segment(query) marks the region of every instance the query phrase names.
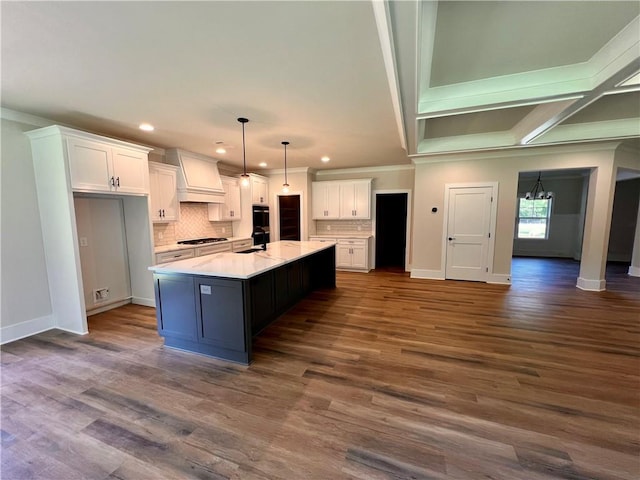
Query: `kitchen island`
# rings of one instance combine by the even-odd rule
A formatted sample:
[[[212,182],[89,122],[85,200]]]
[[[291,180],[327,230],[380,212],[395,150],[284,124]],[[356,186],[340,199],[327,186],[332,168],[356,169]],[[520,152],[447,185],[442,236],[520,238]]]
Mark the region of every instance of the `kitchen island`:
[[[168,346],[245,364],[251,363],[252,338],[285,311],[316,288],[335,288],[335,244],[320,242],[281,241],[267,244],[267,249],[244,253],[225,252],[156,265],[149,268],[154,274],[158,331]]]

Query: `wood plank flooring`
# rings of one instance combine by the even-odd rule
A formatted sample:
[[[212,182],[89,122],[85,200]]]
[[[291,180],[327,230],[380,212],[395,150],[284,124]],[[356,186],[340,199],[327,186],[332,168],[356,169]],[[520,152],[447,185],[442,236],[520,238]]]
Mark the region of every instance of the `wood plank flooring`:
[[[403,272],[338,273],[336,289],[315,292],[267,328],[254,344],[254,364],[245,367],[165,348],[156,332],[154,309],[131,305],[90,317],[90,335],[80,336],[54,331],[2,346],[1,408],[2,480],[43,479],[456,479],[640,479],[640,280],[626,276],[626,267],[612,266],[607,275],[609,291],[598,293],[576,290],[577,262],[514,259],[512,287],[465,282],[414,280]]]

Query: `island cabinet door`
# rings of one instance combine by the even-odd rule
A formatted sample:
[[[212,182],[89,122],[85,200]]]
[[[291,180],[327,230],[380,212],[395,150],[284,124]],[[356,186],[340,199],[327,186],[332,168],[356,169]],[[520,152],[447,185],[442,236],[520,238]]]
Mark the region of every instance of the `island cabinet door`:
[[[156,311],[159,335],[163,336],[195,341],[197,340],[196,318],[196,304],[194,296],[194,282],[193,277],[181,275],[170,275],[154,274],[156,299]]]
[[[252,315],[251,319],[252,335],[254,336],[258,333],[274,318],[275,314],[274,281],[274,277],[273,272],[266,272],[251,279],[249,283],[251,294]]]
[[[196,305],[198,321],[198,338],[199,342],[230,350],[243,352],[247,350],[246,334],[248,330],[245,320],[245,297],[243,291],[243,282],[239,280],[216,279],[209,277],[196,277]]]

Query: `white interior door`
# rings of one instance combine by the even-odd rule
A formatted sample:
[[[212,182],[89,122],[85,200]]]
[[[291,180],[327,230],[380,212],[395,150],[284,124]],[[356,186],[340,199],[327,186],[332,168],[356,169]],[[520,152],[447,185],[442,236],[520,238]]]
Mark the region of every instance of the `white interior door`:
[[[491,207],[493,187],[464,187],[464,188],[449,188],[447,228],[446,266],[445,277],[451,279],[477,281],[485,281],[487,277],[487,260],[491,223]]]

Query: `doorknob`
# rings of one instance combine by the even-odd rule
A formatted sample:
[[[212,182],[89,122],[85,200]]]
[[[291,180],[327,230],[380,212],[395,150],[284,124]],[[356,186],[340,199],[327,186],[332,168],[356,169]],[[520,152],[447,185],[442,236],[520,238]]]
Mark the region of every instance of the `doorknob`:
[[[455,240],[455,237],[448,237],[448,240],[451,241]]]

